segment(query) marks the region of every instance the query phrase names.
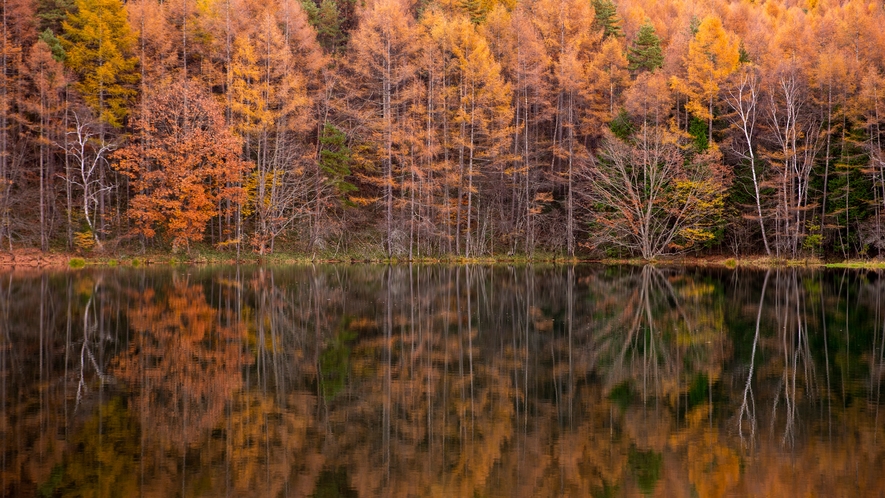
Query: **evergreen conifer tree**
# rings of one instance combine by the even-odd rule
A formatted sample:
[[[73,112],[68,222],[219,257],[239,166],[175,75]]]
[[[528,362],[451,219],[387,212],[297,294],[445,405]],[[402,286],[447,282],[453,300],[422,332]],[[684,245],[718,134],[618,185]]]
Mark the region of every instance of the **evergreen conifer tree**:
[[[636,72],[641,71],[652,71],[663,66],[663,55],[659,38],[656,33],[654,28],[651,23],[647,21],[641,27],[633,43],[628,49],[627,58],[629,62],[628,70]]]
[[[595,24],[597,28],[603,30],[603,38],[614,37],[620,37],[624,35],[619,24],[620,20],[618,17],[616,7],[612,0],[592,0],[592,4],[595,12]]]

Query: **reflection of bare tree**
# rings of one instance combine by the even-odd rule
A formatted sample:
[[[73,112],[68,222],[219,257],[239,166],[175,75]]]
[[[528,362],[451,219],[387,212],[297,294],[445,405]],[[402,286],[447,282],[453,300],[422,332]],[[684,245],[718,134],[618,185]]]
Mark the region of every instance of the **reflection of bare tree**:
[[[24,272],[5,274],[0,279],[0,456],[0,496],[29,496],[37,494],[36,486],[48,478],[61,462],[71,446],[67,439],[82,428],[95,409],[107,401],[108,385],[112,380],[106,373],[113,349],[121,338],[109,323],[107,315],[118,307],[113,280],[109,285],[101,275],[84,271],[77,275]]]
[[[656,493],[682,489],[688,484],[699,496],[718,496],[735,487],[739,473],[739,458],[713,424],[714,414],[713,391],[722,374],[723,364],[731,355],[731,344],[726,332],[725,312],[721,291],[710,281],[683,269],[669,269],[646,266],[597,275],[590,285],[591,300],[597,303],[594,337],[595,350],[600,357],[595,371],[601,376],[605,395],[618,403],[623,414],[617,419],[626,437],[626,448],[636,485],[642,493]],[[681,477],[661,472],[662,460],[681,469]]]
[[[826,324],[820,321],[820,312],[815,309],[820,305],[821,283],[818,275],[801,273],[794,269],[779,269],[774,272],[773,302],[765,302],[765,286],[761,297],[757,323],[764,319],[768,329],[766,334],[760,338],[760,331],[755,334],[753,355],[750,360],[755,362],[756,349],[762,346],[773,353],[771,360],[758,371],[758,383],[764,386],[766,398],[770,398],[771,405],[769,420],[770,432],[778,432],[782,445],[795,445],[799,423],[800,407],[806,401],[815,403],[820,394],[810,340],[814,330],[822,330],[826,335]],[[744,392],[754,391],[752,378],[748,378]],[[739,418],[750,411],[742,405],[739,411]],[[754,427],[758,417],[755,411],[751,420]],[[751,375],[756,367],[751,366]],[[766,286],[770,278],[765,279]]]
[[[750,436],[751,440],[755,436],[756,426],[756,410],[755,399],[753,395],[752,386],[753,373],[755,365],[756,354],[760,336],[760,327],[765,295],[771,271],[766,272],[761,294],[756,321],[752,350],[746,384],[743,393],[742,401],[738,419],[738,429],[742,442],[744,439],[743,426],[744,418],[746,417],[750,427]]]
[[[96,359],[94,350],[101,345],[102,341],[113,339],[107,335],[102,335],[103,331],[99,329],[100,311],[96,304],[96,294],[100,291],[101,281],[100,277],[93,283],[91,289],[86,288],[80,293],[85,293],[87,301],[82,310],[82,328],[83,336],[79,356],[79,372],[76,399],[78,406],[88,389],[87,382],[87,370],[90,365],[102,383],[109,382],[110,378],[106,375]]]
[[[598,303],[601,318],[595,322],[595,345],[605,370],[608,389],[627,383],[636,386],[646,402],[650,396],[675,401],[687,384],[684,380],[696,374],[704,374],[711,382],[718,377],[722,359],[728,355],[724,332],[724,319],[721,308],[714,302],[714,289],[710,284],[696,281],[681,273],[645,265],[640,269],[630,269],[613,281],[596,280],[590,289]]]
[[[877,384],[851,381],[868,368],[872,376],[882,353],[880,301],[883,296],[880,279],[867,280],[862,273],[810,271],[789,268],[770,271],[773,284],[763,286],[757,318],[757,330],[750,359],[751,369],[743,388],[744,395],[734,403],[740,430],[745,416],[752,428],[755,420],[770,427],[769,431],[750,433],[749,440],[741,439],[753,450],[747,457],[747,473],[755,478],[746,484],[748,493],[828,494],[875,495],[884,485],[878,470],[884,433],[878,418]],[[769,408],[752,411],[754,399],[756,406]],[[851,490],[843,488],[849,480]]]

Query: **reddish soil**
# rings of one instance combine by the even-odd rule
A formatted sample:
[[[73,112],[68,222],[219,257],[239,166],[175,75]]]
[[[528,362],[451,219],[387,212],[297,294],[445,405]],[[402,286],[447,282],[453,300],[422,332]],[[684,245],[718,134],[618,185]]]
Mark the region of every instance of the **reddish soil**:
[[[44,253],[36,249],[22,249],[11,252],[0,252],[0,268],[67,268],[69,260],[71,256],[63,254],[51,253]]]

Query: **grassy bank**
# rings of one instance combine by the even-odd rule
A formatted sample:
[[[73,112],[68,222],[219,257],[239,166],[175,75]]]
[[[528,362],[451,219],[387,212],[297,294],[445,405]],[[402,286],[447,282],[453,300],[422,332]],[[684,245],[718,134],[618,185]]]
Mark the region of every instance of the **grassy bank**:
[[[824,265],[828,268],[837,268],[860,269],[877,269],[875,270],[885,269],[885,261],[863,261],[853,260],[851,261],[846,261],[834,263],[828,263]]]
[[[233,265],[237,264],[260,265],[332,264],[336,263],[389,264],[518,264],[538,263],[571,264],[588,261],[577,258],[569,258],[560,254],[538,253],[530,257],[526,255],[510,255],[475,257],[467,257],[448,255],[425,256],[412,258],[397,256],[390,258],[378,253],[336,253],[316,252],[312,254],[280,252],[263,255],[243,252],[239,256],[235,253],[204,248],[199,248],[187,253],[174,253],[156,251],[134,254],[123,253],[78,255],[61,253],[54,254],[52,259],[56,264],[18,264],[26,259],[18,255],[7,262],[0,261],[0,266],[66,266],[72,268],[97,267],[134,267],[157,266],[198,265]],[[33,254],[30,259],[38,259]]]
[[[721,267],[733,269],[738,268],[747,268],[760,269],[794,267],[821,268],[877,269],[885,269],[885,261],[879,260],[857,260],[829,262],[816,258],[801,258],[795,259],[777,258],[762,256],[755,256],[739,258],[709,256],[711,257],[666,257],[652,260],[634,259],[604,259],[599,262],[609,265],[621,264],[640,265],[650,264],[664,266],[678,265],[683,266]]]
[[[629,265],[692,266],[738,268],[815,267],[885,270],[885,260],[858,260],[827,262],[815,258],[797,259],[782,259],[759,256],[738,258],[718,256],[697,257],[691,256],[664,257],[652,260],[634,259],[609,259],[569,258],[562,254],[548,253],[537,253],[532,256],[518,254],[467,258],[453,255],[424,256],[410,259],[402,256],[387,258],[384,254],[366,253],[317,252],[309,254],[281,252],[265,255],[243,252],[238,257],[236,253],[208,248],[197,248],[187,253],[174,253],[159,251],[140,253],[94,254],[44,253],[34,250],[23,250],[0,254],[0,267],[67,268],[102,267],[128,267],[198,265],[231,265],[238,264],[261,265],[283,265],[337,263],[393,264],[526,264],[533,263],[556,264],[599,263],[609,265]]]

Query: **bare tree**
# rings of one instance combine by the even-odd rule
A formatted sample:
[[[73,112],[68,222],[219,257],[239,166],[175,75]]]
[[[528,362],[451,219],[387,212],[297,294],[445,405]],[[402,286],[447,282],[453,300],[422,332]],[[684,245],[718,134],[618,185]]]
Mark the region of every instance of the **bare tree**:
[[[106,182],[110,175],[102,175],[102,169],[107,167],[107,155],[117,148],[116,144],[106,142],[101,131],[101,125],[90,117],[87,110],[71,111],[71,118],[74,125],[73,129],[67,132],[68,139],[64,145],[58,144],[72,159],[73,164],[69,175],[64,178],[69,185],[77,186],[82,192],[82,203],[83,215],[89,229],[91,238],[100,249],[102,246],[97,227],[97,220],[101,195],[113,189],[113,185]]]
[[[768,120],[772,137],[774,141],[774,150],[771,154],[771,164],[779,174],[780,179],[777,214],[779,243],[777,248],[779,257],[781,250],[794,257],[798,255],[800,247],[799,243],[806,231],[806,212],[809,208],[808,197],[812,167],[821,144],[821,122],[806,111],[807,97],[807,90],[795,67],[787,67],[778,75],[769,94]]]
[[[647,260],[668,252],[677,252],[689,249],[695,243],[713,239],[712,228],[720,222],[723,212],[725,191],[731,180],[730,175],[718,161],[718,156],[712,152],[688,158],[677,142],[677,137],[661,128],[643,126],[630,142],[624,141],[610,135],[604,140],[599,157],[584,176],[588,186],[585,195],[589,206],[593,206],[590,216],[598,231],[596,245],[619,245]]]
[[[269,251],[273,252],[275,239],[299,221],[310,219],[311,211],[309,200],[310,194],[313,190],[312,178],[307,173],[297,149],[294,145],[284,146],[278,146],[274,152],[273,165],[273,180],[268,187],[267,197],[268,201],[264,207],[266,222],[265,231],[269,245]]]
[[[767,237],[762,209],[762,198],[760,193],[761,171],[757,171],[757,159],[754,151],[755,143],[755,132],[760,89],[759,80],[755,67],[748,67],[739,73],[737,84],[727,92],[726,101],[732,110],[731,125],[738,135],[732,142],[732,151],[739,157],[749,163],[754,192],[754,198],[756,210],[755,216],[758,220],[764,247],[767,255],[771,254],[770,246]]]

